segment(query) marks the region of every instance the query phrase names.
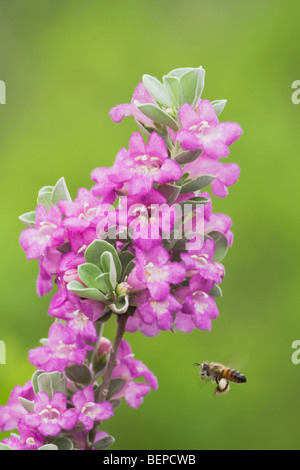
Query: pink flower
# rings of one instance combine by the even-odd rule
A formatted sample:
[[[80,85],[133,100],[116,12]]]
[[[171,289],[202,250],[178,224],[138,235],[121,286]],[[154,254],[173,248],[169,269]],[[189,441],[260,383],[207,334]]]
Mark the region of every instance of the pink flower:
[[[49,345],[36,348],[29,351],[29,361],[39,369],[49,372],[56,371],[63,372],[68,365],[75,364],[83,364],[88,347],[83,340],[80,335],[76,334],[73,329],[69,328],[68,326],[64,327],[61,323],[54,323],[49,330]]]
[[[141,122],[147,126],[154,127],[154,124],[152,120],[146,116],[140,111],[138,109],[134,103],[137,101],[142,104],[149,103],[156,104],[156,102],[147,90],[142,81],[136,88],[134,92],[133,97],[130,104],[124,104],[118,105],[112,108],[109,113],[112,120],[118,123],[122,121],[124,117],[132,115],[136,119]]]
[[[135,301],[138,306],[137,308],[137,312],[143,323],[147,325],[151,325],[155,324],[158,330],[170,330],[172,327],[173,319],[172,315],[176,312],[181,309],[181,305],[172,295],[168,295],[165,300],[161,301],[154,301],[146,290],[136,296]]]
[[[193,250],[188,253],[181,253],[181,258],[184,263],[187,270],[190,276],[198,273],[202,279],[210,280],[217,283],[221,283],[225,274],[224,267],[219,263],[213,262],[213,258],[215,249],[215,244],[214,240],[210,239],[206,239],[204,243],[202,248],[198,250]]]
[[[61,226],[62,216],[59,210],[56,206],[51,206],[48,213],[44,206],[39,205],[36,210],[36,219],[35,228],[31,227],[26,229],[21,233],[20,240],[21,247],[25,250],[27,259],[38,259],[42,257],[48,247],[56,247],[62,244],[65,238],[65,231]]]
[[[219,314],[215,301],[209,294],[210,291],[214,284],[213,280],[202,279],[198,273],[190,279],[189,287],[180,287],[175,290],[174,295],[176,298],[182,305],[181,311],[176,314],[175,327],[179,330],[188,333],[192,331],[195,327],[202,330],[211,330],[211,320],[216,318]]]
[[[89,385],[82,390],[79,390],[73,395],[72,400],[74,406],[78,413],[78,421],[82,423],[87,431],[93,429],[94,421],[101,420],[107,420],[113,416],[113,407],[111,403],[107,402],[95,403],[94,400],[94,390],[92,386],[93,385]]]
[[[184,168],[184,171],[189,173],[189,179],[191,179],[207,174],[215,176],[215,180],[211,183],[213,194],[219,197],[224,197],[228,195],[228,187],[233,185],[238,179],[240,174],[240,170],[239,166],[235,163],[228,164],[222,163],[216,160],[214,160],[203,154],[193,162],[186,164]]]
[[[157,379],[149,369],[140,361],[134,359],[130,346],[123,338],[118,352],[117,365],[114,369],[112,376],[112,378],[122,378],[125,382],[123,389],[112,398],[116,399],[124,397],[128,405],[134,408],[138,408],[143,401],[143,397],[150,392],[152,387],[155,391],[158,387]],[[135,382],[134,379],[144,377],[144,382]]]
[[[35,395],[33,390],[32,383],[29,381],[25,383],[24,387],[17,385],[12,391],[7,406],[0,406],[0,428],[2,432],[12,430],[17,428],[18,423],[24,414],[28,413],[17,398],[22,397],[28,400],[33,400]]]
[[[28,413],[24,418],[24,423],[30,428],[35,429],[40,432],[44,436],[55,436],[59,434],[62,429],[69,431],[74,428],[77,422],[78,412],[73,409],[67,409],[67,398],[62,392],[55,392],[51,400],[50,400],[48,395],[44,392],[38,392],[34,401],[34,413]]]
[[[176,141],[182,142],[182,148],[189,150],[196,150],[200,147],[207,155],[212,158],[226,157],[229,153],[229,147],[242,133],[242,129],[237,123],[229,122],[224,122],[220,123],[218,119],[213,106],[209,100],[200,100],[198,106],[197,113],[190,104],[185,104],[179,108],[179,117],[183,128],[177,132]]]
[[[153,301],[164,301],[170,293],[170,284],[176,284],[182,282],[186,274],[185,268],[181,264],[174,262],[175,263],[170,262],[170,255],[162,246],[158,246],[153,249],[145,252],[137,248],[136,251],[136,258],[137,256],[136,266],[130,274],[127,281],[135,290],[141,290],[147,287]]]

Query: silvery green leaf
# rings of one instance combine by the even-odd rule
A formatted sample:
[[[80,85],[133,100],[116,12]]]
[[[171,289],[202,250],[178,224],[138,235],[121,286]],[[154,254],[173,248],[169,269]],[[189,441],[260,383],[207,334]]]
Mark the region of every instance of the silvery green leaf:
[[[40,345],[41,343],[43,347],[44,346],[48,347],[49,345],[49,338],[43,338],[41,339],[40,340]]]
[[[87,288],[77,281],[72,281],[67,285],[67,289],[71,292],[83,298],[104,302],[107,300],[104,294],[103,294],[98,290],[94,288]]]
[[[58,450],[73,450],[74,446],[72,441],[70,439],[63,437],[56,439],[53,443],[56,447],[57,445]]]
[[[51,186],[46,186],[42,188],[41,189],[38,194],[37,203],[39,205],[43,205],[48,211],[52,204],[52,199],[53,187]]]
[[[53,205],[58,205],[59,201],[64,200],[72,202],[72,199],[68,190],[64,177],[61,177],[56,184],[53,189],[52,195],[52,199],[51,201]]]
[[[101,266],[104,272],[109,273],[109,278],[110,282],[114,289],[117,284],[117,278],[116,269],[112,253],[108,252],[104,252],[101,256],[100,261]]]
[[[142,78],[145,87],[152,96],[156,101],[160,105],[168,107],[172,107],[173,104],[168,92],[162,83],[156,78],[152,76],[145,74]]]
[[[178,126],[175,120],[168,114],[156,106],[152,104],[141,104],[137,101],[133,102],[139,110],[153,121],[156,123],[160,124],[160,125],[169,127],[176,131],[178,130]]]
[[[78,266],[78,274],[82,282],[88,287],[98,289],[98,285],[97,284],[96,279],[102,272],[102,271],[99,267],[94,264],[90,263],[86,263]]]
[[[34,411],[34,401],[31,401],[19,396],[18,399],[21,404],[25,410],[31,413]]]
[[[55,450],[59,450],[57,446],[53,444],[48,444],[44,445],[37,449],[40,450],[48,450],[46,451]]]
[[[168,89],[169,93],[170,96],[175,106],[179,105],[178,104],[178,98],[177,100],[178,92],[178,85],[179,81],[176,77],[172,77],[167,75],[163,77],[163,83],[166,89]]]
[[[34,211],[30,211],[32,212],[25,213],[20,216],[19,217],[19,218],[23,224],[24,223],[27,227],[35,227],[36,216],[36,212]]]
[[[202,149],[199,149],[195,151],[191,151],[187,150],[188,151],[183,151],[178,154],[173,158],[177,163],[182,164],[186,164],[195,161],[202,153]]]
[[[219,285],[215,284],[212,288],[209,293],[209,295],[215,298],[223,297],[222,296],[222,291]]]
[[[117,279],[119,279],[121,275],[121,271],[122,269],[120,261],[116,250],[111,244],[106,241],[102,240],[94,240],[87,248],[85,253],[85,257],[86,261],[92,263],[96,265],[101,269],[100,259],[102,254],[107,251],[112,254],[116,270],[117,275]]]
[[[100,290],[106,294],[110,293],[113,291],[113,287],[110,281],[110,277],[109,273],[102,273],[101,275],[96,278],[96,282],[99,290]]]
[[[149,137],[154,130],[156,129],[145,126],[143,123],[142,124],[139,120],[135,119],[136,124],[140,131],[148,137]]]
[[[188,200],[180,203],[180,205],[184,210],[184,207],[189,208],[193,211],[197,209],[200,205],[202,205],[206,204],[210,202],[210,199],[206,197],[202,196],[200,197],[195,197]]]
[[[69,366],[65,369],[65,373],[68,378],[74,382],[86,385],[90,384],[92,377],[89,368],[84,365],[80,365],[74,364]]]
[[[123,273],[122,274],[122,279],[123,281],[126,280],[126,279],[134,268],[135,267],[135,263],[134,261],[130,261],[124,269]]]
[[[54,393],[59,392],[63,392],[62,374],[60,372],[57,371],[48,373],[45,372],[37,376],[37,382],[39,391],[47,393],[50,399],[53,397]]]
[[[122,314],[126,312],[128,308],[129,304],[129,300],[128,295],[125,295],[123,298],[113,302],[109,306],[112,311],[117,314]]]
[[[0,444],[0,450],[13,450],[12,448],[5,444],[1,443]]]
[[[109,386],[107,395],[106,399],[108,400],[112,398],[113,396],[117,394],[124,388],[126,382],[124,379],[118,378],[116,378],[111,380]]]
[[[125,251],[120,253],[119,257],[122,267],[122,271],[124,271],[124,270],[129,263],[131,261],[135,258],[134,254],[129,251]]]
[[[228,241],[224,234],[222,233],[217,231],[213,231],[208,234],[208,237],[212,238],[215,242],[216,244],[216,248],[214,254],[213,261],[218,262],[222,261],[222,260],[225,256],[228,250]]]
[[[42,370],[38,370],[36,371],[35,371],[31,378],[31,380],[34,392],[36,395],[39,391],[38,384],[37,380],[38,376],[44,373],[44,371]]]
[[[201,67],[187,72],[182,75],[179,81],[178,90],[178,105],[181,106],[186,103],[190,104],[194,107],[198,102],[200,98],[203,91],[204,86],[205,70]]]
[[[180,193],[182,187],[171,184],[166,184],[168,183],[164,184],[163,184],[158,187],[159,192],[164,195],[166,199],[168,204],[170,204],[174,202],[177,198]]]
[[[93,447],[97,449],[98,450],[103,450],[111,446],[115,441],[115,439],[111,436],[107,436],[105,437],[95,442],[94,441]]]
[[[93,370],[94,374],[93,381],[97,380],[104,372],[106,368],[109,355],[108,355],[105,351],[99,359],[96,353],[95,355],[94,355],[92,363]]]
[[[193,68],[189,67],[187,68],[181,68],[175,69],[169,72],[166,76],[169,77],[174,77],[178,79],[180,79],[182,75],[188,72],[193,70]]]
[[[203,175],[196,178],[190,180],[183,185],[180,192],[184,194],[194,192],[202,189],[210,184],[215,178],[215,176],[211,175]]]
[[[219,116],[225,107],[227,103],[227,100],[223,99],[225,100],[216,100],[212,102],[212,104],[215,110],[217,116]]]

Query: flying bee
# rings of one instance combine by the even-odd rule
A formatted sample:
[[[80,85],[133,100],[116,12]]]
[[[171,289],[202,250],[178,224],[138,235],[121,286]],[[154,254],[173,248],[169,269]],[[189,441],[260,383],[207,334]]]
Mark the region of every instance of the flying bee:
[[[230,388],[229,382],[242,383],[246,383],[247,381],[246,377],[240,372],[234,369],[229,368],[220,363],[214,362],[210,362],[206,361],[201,364],[199,363],[195,363],[193,364],[200,367],[200,373],[201,379],[209,379],[217,384],[214,394],[216,396],[220,394],[224,394],[228,392]]]

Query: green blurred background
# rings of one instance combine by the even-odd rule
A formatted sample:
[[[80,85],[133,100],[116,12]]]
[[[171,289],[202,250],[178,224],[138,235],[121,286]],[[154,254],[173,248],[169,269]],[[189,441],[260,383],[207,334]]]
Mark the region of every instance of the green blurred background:
[[[202,65],[207,71],[204,98],[229,100],[221,119],[240,122],[245,134],[232,146],[228,162],[237,162],[241,168],[241,177],[226,199],[215,201],[215,210],[229,214],[233,220],[234,244],[224,262],[227,272],[223,285],[223,298],[218,301],[221,316],[214,321],[212,332],[162,333],[153,339],[137,334],[126,334],[137,358],[142,360],[158,377],[159,389],[148,395],[139,409],[134,410],[123,404],[104,428],[117,438],[112,449],[299,449],[300,404],[299,399],[300,367],[291,363],[292,341],[300,339],[299,294],[299,139],[300,105],[291,104],[292,82],[300,78],[299,55],[299,2],[270,0],[245,2],[235,1],[166,0],[138,1],[18,0],[11,2],[0,0],[0,79],[6,82],[8,104],[0,106],[1,273],[1,308],[0,339],[6,342],[7,365],[0,365],[0,404],[6,404],[11,389],[29,379],[34,370],[27,360],[28,349],[38,346],[39,339],[46,336],[52,320],[46,315],[51,296],[38,298],[34,288],[38,269],[37,261],[27,262],[18,242],[22,226],[17,216],[34,209],[38,189],[45,185],[52,185],[63,175],[74,198],[79,187],[91,187],[89,176],[93,168],[112,164],[117,151],[128,144],[130,133],[136,129],[132,117],[118,125],[109,120],[108,111],[116,104],[128,102],[136,85],[144,73],[161,77],[173,68]],[[205,360],[221,361],[228,357],[246,357],[242,370],[249,377],[246,385],[233,385],[228,395],[213,399],[213,384],[202,387],[193,362]],[[106,330],[112,336],[115,324]]]

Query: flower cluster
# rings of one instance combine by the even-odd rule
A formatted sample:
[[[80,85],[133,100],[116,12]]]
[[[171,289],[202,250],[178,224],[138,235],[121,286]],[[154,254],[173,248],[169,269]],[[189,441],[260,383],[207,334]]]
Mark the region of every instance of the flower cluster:
[[[20,236],[20,242],[28,260],[39,259],[39,272],[37,280],[37,294],[42,297],[56,287],[47,313],[55,319],[46,338],[41,340],[41,346],[29,351],[29,360],[37,369],[30,382],[13,390],[7,405],[0,408],[0,427],[2,431],[19,430],[0,443],[0,448],[27,450],[44,449],[105,449],[115,440],[99,427],[103,421],[110,419],[123,398],[129,406],[136,408],[142,403],[143,397],[158,386],[155,376],[141,361],[134,359],[130,346],[123,338],[124,333],[138,331],[147,336],[154,336],[165,330],[190,332],[194,329],[210,330],[212,321],[219,315],[215,299],[222,294],[220,285],[226,272],[221,262],[233,240],[231,220],[227,215],[213,212],[212,197],[206,188],[211,185],[212,194],[221,197],[228,195],[228,188],[239,178],[239,167],[234,163],[224,163],[220,159],[229,156],[229,147],[243,132],[235,122],[219,122],[219,116],[227,100],[211,101],[202,98],[205,70],[201,67],[173,70],[160,81],[146,74],[135,90],[131,103],[116,106],[109,112],[113,121],[118,122],[130,114],[134,117],[139,130],[131,135],[128,146],[119,150],[112,168],[95,168],[91,175],[94,184],[90,190],[81,187],[73,201],[63,177],[53,186],[43,187],[38,194],[36,210],[22,215],[20,219],[27,227]],[[113,345],[103,334],[104,323],[116,318],[117,330]]]

